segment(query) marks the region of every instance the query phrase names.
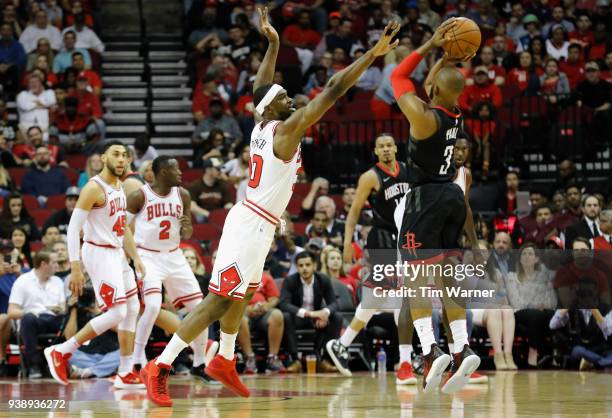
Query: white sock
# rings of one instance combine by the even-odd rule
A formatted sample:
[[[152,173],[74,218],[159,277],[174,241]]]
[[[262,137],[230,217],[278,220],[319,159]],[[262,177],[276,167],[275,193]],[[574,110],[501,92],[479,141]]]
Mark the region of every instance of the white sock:
[[[127,355],[129,356],[120,356],[120,361],[118,370],[118,374],[123,375],[125,375],[131,372],[133,367],[132,364],[132,355]]]
[[[205,361],[205,354],[208,332],[207,328],[201,333],[189,344],[193,351],[193,367],[197,367],[202,365]],[[202,299],[198,299],[185,302],[184,305],[188,312],[190,312],[197,307],[201,300]]]
[[[182,350],[189,345],[185,342],[175,333],[155,363],[156,364],[160,364],[171,365],[175,359],[179,354]]]
[[[431,345],[436,343],[434,332],[433,333],[432,318],[430,317],[424,317],[414,321],[414,325],[420,340],[422,346],[423,354],[428,355],[431,350]]]
[[[226,359],[229,360],[234,360],[235,345],[237,333],[231,334],[226,333],[222,331],[220,333],[220,347],[218,353]]]
[[[134,345],[134,350],[132,358],[133,358],[133,364],[140,364],[144,367],[146,365],[147,361],[146,357],[145,348],[146,344],[135,342]]]
[[[345,330],[341,337],[340,336],[339,342],[345,347],[349,347],[352,343],[359,333],[359,331],[356,331],[350,326],[345,329]]]
[[[406,362],[410,363],[411,361],[411,355],[413,351],[412,345],[410,344],[400,344],[399,346],[400,358],[400,364],[404,362]]]
[[[55,350],[63,354],[71,353],[69,354],[71,354],[75,352],[80,346],[75,337],[73,336],[68,340],[61,344],[56,347]]]
[[[449,353],[452,354],[454,353],[454,343],[448,343]]]
[[[449,323],[454,342],[453,353],[458,353],[462,351],[465,345],[468,345],[467,322],[464,318],[460,320],[456,320]]]

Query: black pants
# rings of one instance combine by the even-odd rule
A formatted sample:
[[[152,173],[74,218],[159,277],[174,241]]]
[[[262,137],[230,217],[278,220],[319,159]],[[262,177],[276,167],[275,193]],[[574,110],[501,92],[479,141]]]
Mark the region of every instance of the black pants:
[[[540,353],[546,350],[546,337],[551,335],[549,324],[550,320],[554,314],[553,310],[524,309],[515,312],[515,319],[517,327],[520,331],[524,332],[527,337],[529,347],[537,349]]]
[[[40,354],[37,350],[38,340],[38,335],[49,333],[55,333],[59,331],[63,317],[46,314],[44,314],[37,316],[29,312],[22,317],[20,327],[20,336],[25,348],[25,360],[29,367],[40,364]]]
[[[322,349],[328,341],[339,337],[342,325],[342,317],[337,313],[330,314],[327,327],[320,329],[314,328],[314,322],[312,318],[301,318],[294,314],[283,312],[286,343],[286,348],[293,360],[297,360],[297,348],[298,344],[296,330],[301,329],[315,329],[315,354],[320,360]]]

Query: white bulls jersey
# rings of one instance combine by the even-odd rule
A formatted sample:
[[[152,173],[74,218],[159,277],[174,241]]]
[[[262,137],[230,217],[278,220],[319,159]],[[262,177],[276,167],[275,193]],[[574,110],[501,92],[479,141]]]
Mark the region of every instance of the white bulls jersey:
[[[273,139],[275,130],[280,121],[264,121],[257,124],[252,131],[250,146],[250,174],[244,204],[248,206],[253,204],[264,210],[278,219],[287,207],[293,192],[293,186],[297,178],[297,173],[301,166],[300,146],[289,161],[282,161],[274,155],[273,146]]]
[[[152,189],[150,185],[146,184],[139,190],[143,193],[145,202],[141,210],[135,217],[135,241],[137,246],[141,248],[157,251],[170,251],[176,249],[180,243],[180,228],[181,230],[180,218],[183,213],[183,202],[181,196],[179,187],[172,187],[171,191],[165,196],[160,196]]]
[[[467,185],[466,176],[466,171],[464,166],[461,166],[457,171],[457,173],[455,178],[453,182],[458,185],[459,185],[465,196],[466,190],[466,183]]]
[[[94,206],[88,215],[83,228],[84,234],[83,240],[95,245],[102,246],[123,247],[123,237],[126,225],[126,208],[127,206],[126,197],[122,187],[117,189],[107,184],[98,174],[89,181],[94,181],[104,190],[105,196],[105,201],[103,206]]]

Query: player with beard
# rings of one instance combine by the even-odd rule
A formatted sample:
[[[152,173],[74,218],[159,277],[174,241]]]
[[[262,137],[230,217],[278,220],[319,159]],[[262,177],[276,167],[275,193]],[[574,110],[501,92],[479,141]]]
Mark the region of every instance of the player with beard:
[[[226,219],[211,277],[208,296],[189,313],[160,356],[146,365],[140,372],[146,385],[149,398],[159,406],[172,406],[172,400],[169,395],[167,378],[173,361],[181,351],[215,320],[220,320],[221,326],[220,351],[205,370],[208,375],[221,382],[236,394],[245,397],[250,396],[250,391],[240,380],[235,368],[236,358],[234,352],[237,333],[246,308],[261,280],[265,260],[270,248],[279,219],[287,207],[298,172],[301,168],[300,143],[307,129],[318,121],[359,78],[378,56],[385,55],[399,43],[391,41],[400,29],[397,23],[387,25],[378,43],[369,51],[348,67],[334,75],[321,93],[303,108],[296,110],[285,89],[273,82],[276,59],[280,45],[279,36],[268,21],[266,8],[260,8],[260,29],[269,42],[268,50],[258,71],[254,85],[254,100],[257,124],[253,130],[250,143],[250,174],[245,198],[231,209]],[[329,312],[322,310],[316,312],[318,323],[328,322]]]
[[[71,273],[69,287],[73,294],[82,295],[84,280],[81,264],[80,231],[84,231],[82,253],[83,263],[92,282],[97,301],[104,313],[94,318],[72,337],[64,343],[46,348],[44,352],[51,373],[54,379],[63,385],[67,385],[68,360],[75,351],[86,342],[116,326],[120,349],[120,364],[114,386],[118,388],[139,388],[143,387],[139,377],[133,370],[131,359],[137,317],[139,309],[136,285],[133,274],[123,274],[124,251],[132,259],[137,272],[144,278],[145,268],[136,250],[136,246],[130,229],[126,227],[126,198],[120,180],[124,173],[127,163],[127,149],[119,140],[106,143],[101,157],[104,164],[102,172],[87,183],[80,194],[68,228],[68,251],[71,264]]]
[[[397,231],[393,217],[396,208],[401,199],[409,190],[407,169],[405,163],[396,161],[397,147],[394,139],[390,134],[382,133],[375,140],[374,152],[378,159],[378,163],[359,177],[356,195],[348,215],[345,228],[343,257],[345,263],[352,263],[352,240],[357,222],[365,202],[369,201],[373,214],[372,228],[367,235],[366,250],[387,250],[394,255],[388,263],[393,263],[397,244]],[[363,308],[361,303],[357,308],[350,325],[339,338],[328,341],[326,349],[337,368],[344,376],[352,376],[348,366],[349,355],[348,348],[359,333],[379,310]],[[410,362],[412,349],[412,344],[400,345],[400,368],[398,369],[396,383],[401,384],[417,384]],[[409,334],[409,341],[412,341],[413,328],[409,321],[403,329],[398,328],[398,332]],[[399,316],[399,310],[394,310],[394,317]]]

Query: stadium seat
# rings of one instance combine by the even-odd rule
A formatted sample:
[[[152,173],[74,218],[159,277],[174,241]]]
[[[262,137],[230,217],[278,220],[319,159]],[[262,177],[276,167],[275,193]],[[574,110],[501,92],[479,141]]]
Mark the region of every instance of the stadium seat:
[[[46,203],[46,208],[48,209],[57,210],[61,209],[65,207],[65,196],[66,195],[63,194],[59,195],[55,195],[49,196],[49,197]]]
[[[39,251],[44,248],[44,244],[40,241],[35,241],[30,243],[31,251],[34,252],[34,253]]]
[[[188,169],[183,171],[182,172],[182,182],[183,186],[185,186],[197,180],[202,177],[203,171],[200,169]]]
[[[297,222],[295,223],[294,224],[294,234],[299,236],[305,234],[305,230],[308,224],[309,223],[301,222]]]
[[[311,183],[296,183],[294,186],[294,195],[305,197],[308,193],[311,187]]]
[[[186,158],[179,156],[175,157],[179,165],[179,167],[181,171],[189,170],[190,169],[189,164]]]
[[[26,171],[27,171],[27,168],[19,167],[15,167],[13,168],[9,168],[8,170],[11,177],[11,178],[16,185],[21,185],[23,176],[24,176]]]
[[[69,155],[66,157],[66,161],[71,168],[75,170],[84,170],[86,166],[88,156],[81,154],[72,154],[74,155]]]
[[[43,225],[46,220],[50,217],[53,212],[52,210],[46,209],[33,209],[35,210],[30,210],[30,213],[32,217],[33,217],[38,228],[42,228]]]
[[[28,195],[24,194],[22,196],[24,204],[24,205],[27,209],[31,211],[32,210],[40,209],[40,206],[36,197],[32,195]]]
[[[200,240],[205,240],[209,241],[215,239],[219,239],[221,232],[217,226],[213,224],[209,223],[199,224],[195,223],[197,224],[193,224],[193,238]]]
[[[301,206],[303,199],[303,197],[294,195],[289,202],[288,207],[287,205],[287,210],[291,216],[298,217],[300,217],[299,216],[301,212]]]
[[[79,173],[77,170],[70,168],[66,169],[63,169],[63,171],[72,186],[76,185],[78,181]]]
[[[212,211],[211,210],[208,220],[211,223],[217,226],[218,226],[221,230],[223,226],[226,218],[229,212],[229,210],[225,209],[216,209]]]
[[[344,205],[344,204],[342,200],[342,195],[340,194],[333,194],[333,195],[328,196],[332,198],[336,206],[336,210],[339,211]]]

